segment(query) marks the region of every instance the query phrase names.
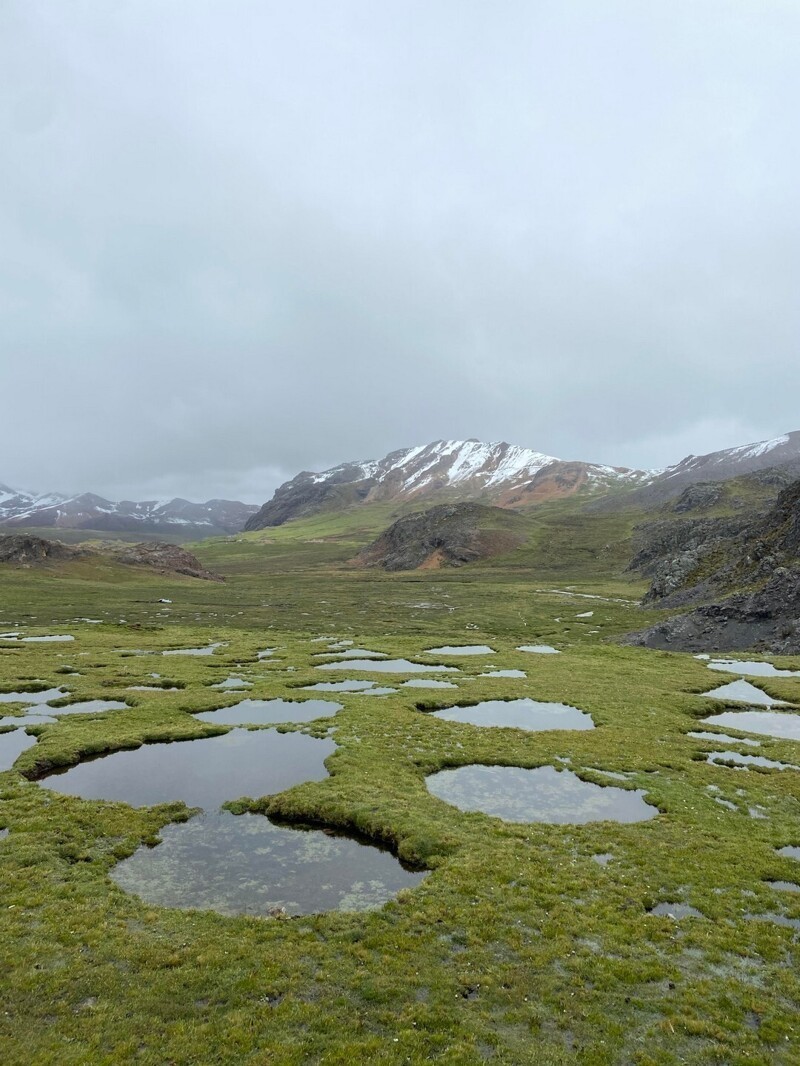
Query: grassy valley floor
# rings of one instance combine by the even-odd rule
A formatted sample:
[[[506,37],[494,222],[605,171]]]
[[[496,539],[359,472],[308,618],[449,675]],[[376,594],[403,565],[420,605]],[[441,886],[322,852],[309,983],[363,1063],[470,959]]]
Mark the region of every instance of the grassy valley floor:
[[[729,679],[689,656],[618,647],[611,638],[661,618],[634,605],[643,587],[620,578],[618,545],[630,520],[614,516],[595,543],[558,511],[531,521],[530,551],[461,570],[389,575],[352,569],[347,562],[375,531],[324,519],[195,546],[204,564],[228,577],[224,586],[91,562],[0,574],[0,633],[73,635],[74,641],[43,643],[0,638],[0,690],[62,685],[69,699],[125,700],[128,710],[63,716],[57,723],[27,727],[38,738],[0,778],[0,919],[2,1060],[7,1064],[336,1063],[792,1063],[800,1061],[798,929],[769,918],[800,919],[800,895],[772,888],[767,881],[800,881],[800,863],[776,850],[800,843],[800,772],[708,765],[704,756],[721,745],[686,736],[721,705],[700,694]],[[240,916],[154,907],[118,888],[108,875],[117,863],[191,813],[180,803],[144,809],[62,795],[35,780],[54,768],[147,742],[210,736],[224,729],[193,714],[238,702],[243,694],[210,688],[233,674],[251,682],[246,699],[332,697],[344,706],[333,719],[280,727],[335,739],[326,779],[243,799],[231,781],[233,809],[356,832],[383,844],[430,875],[379,910],[294,917]],[[592,783],[642,790],[659,815],[637,824],[517,824],[458,810],[427,791],[426,775],[469,763],[570,769]],[[596,728],[580,732],[489,729],[435,719],[423,711],[459,703],[524,697],[573,705],[592,715]],[[331,669],[322,635],[391,656],[453,665],[456,691],[397,687],[403,676]],[[304,686],[347,677],[372,678],[398,691],[382,696],[297,691]],[[762,737],[758,754],[785,763],[800,763],[797,743]],[[800,703],[800,677],[757,679],[773,697]],[[495,654],[472,657],[425,654],[425,649],[447,644],[487,644]],[[658,903],[691,905],[701,916],[681,918],[648,913]],[[221,643],[208,657],[162,656],[164,650],[206,646]],[[519,645],[554,644],[561,655],[532,655]],[[25,713],[20,701],[1,705],[8,718]],[[486,677],[500,669],[524,670],[528,677]],[[175,691],[132,691],[156,681]]]

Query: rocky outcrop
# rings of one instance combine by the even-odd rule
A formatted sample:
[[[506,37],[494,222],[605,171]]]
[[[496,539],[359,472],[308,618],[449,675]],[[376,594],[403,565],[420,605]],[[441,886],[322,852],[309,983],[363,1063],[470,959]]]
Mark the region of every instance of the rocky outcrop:
[[[510,551],[525,542],[524,519],[503,509],[471,503],[434,506],[420,513],[409,514],[397,520],[378,538],[355,557],[354,565],[365,567],[381,567],[389,572],[463,565]]]
[[[641,632],[627,636],[624,642],[632,645],[666,650],[702,652],[754,650],[776,654],[800,654],[800,570],[778,569],[763,587],[755,592],[735,594],[718,602],[699,607],[692,611],[666,620]]]
[[[54,561],[60,561],[72,559],[88,554],[88,552],[70,547],[58,541],[50,541],[39,537],[21,534],[0,536],[0,563],[26,567]]]
[[[667,620],[627,639],[632,644],[691,651],[738,650],[751,647],[787,654],[800,652],[800,479],[781,491],[773,507],[766,513],[747,520],[698,520],[680,523],[671,546],[675,549],[655,566],[652,585],[644,600],[666,608],[701,603],[694,611]],[[636,558],[645,573],[646,556],[641,551]],[[653,538],[646,551],[657,551],[657,540]]]
[[[128,565],[158,570],[161,574],[179,574],[204,580],[223,581],[222,577],[204,568],[194,555],[174,544],[158,542],[150,542],[132,545],[110,544],[103,548],[76,546],[68,546],[60,542],[23,534],[0,536],[0,563],[20,567],[27,567],[92,558],[108,559]]]
[[[204,568],[196,556],[174,544],[159,542],[147,542],[113,549],[110,554],[119,561],[128,565],[143,566],[155,569],[164,574],[179,574],[204,580],[223,581],[224,578]]]

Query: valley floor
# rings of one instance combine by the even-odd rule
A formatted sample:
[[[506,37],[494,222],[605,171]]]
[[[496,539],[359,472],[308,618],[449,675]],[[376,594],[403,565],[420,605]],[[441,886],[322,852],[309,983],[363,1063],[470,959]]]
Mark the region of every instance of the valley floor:
[[[798,882],[800,864],[782,849],[800,846],[800,771],[708,764],[705,756],[720,745],[686,735],[721,706],[701,695],[727,679],[690,656],[621,647],[609,639],[662,617],[634,606],[641,587],[607,577],[498,567],[393,576],[350,571],[341,562],[351,551],[331,542],[287,545],[276,535],[271,541],[209,544],[198,552],[206,565],[229,576],[226,584],[81,570],[11,571],[0,576],[0,634],[0,675],[2,692],[62,686],[68,699],[124,701],[129,709],[72,715],[27,728],[37,738],[0,780],[0,982],[0,1043],[4,1064],[377,1063],[789,1064],[800,1061],[798,951],[800,896],[768,882]],[[324,779],[243,800],[233,810],[358,833],[431,873],[379,909],[298,916],[239,915],[158,907],[122,890],[109,876],[118,864],[190,812],[179,803],[143,808],[61,794],[41,776],[86,758],[153,742],[214,736],[227,728],[195,716],[240,701],[243,693],[211,688],[231,676],[247,682],[246,699],[335,698],[343,707],[334,717],[280,727],[335,741]],[[596,785],[638,789],[659,814],[639,823],[524,824],[461,811],[430,793],[425,778],[439,770],[470,764],[568,768]],[[481,728],[425,715],[437,706],[523,698],[567,704],[591,715],[596,728],[582,731]],[[404,688],[405,675],[335,670],[330,644],[343,640],[385,656],[450,665],[456,690]],[[385,695],[297,690],[353,676],[397,689]],[[760,737],[759,754],[788,765],[800,762],[797,742]],[[800,677],[758,678],[758,685],[774,698],[800,703]],[[428,647],[487,644],[492,655],[425,655]],[[204,657],[162,652],[219,644]],[[561,655],[518,651],[519,646],[553,644]],[[21,700],[1,704],[7,718],[24,717]],[[30,635],[72,635],[72,641],[25,642]],[[526,677],[488,677],[497,670],[525,671]],[[228,799],[242,799],[234,777]],[[700,914],[678,918],[682,904]]]

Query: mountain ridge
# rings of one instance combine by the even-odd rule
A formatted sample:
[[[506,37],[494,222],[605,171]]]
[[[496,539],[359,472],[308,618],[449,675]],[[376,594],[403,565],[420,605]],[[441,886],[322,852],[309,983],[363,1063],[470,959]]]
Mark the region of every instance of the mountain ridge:
[[[631,506],[652,507],[681,494],[687,486],[700,482],[719,481],[777,466],[800,474],[800,430],[771,439],[697,456],[691,455],[662,470],[641,470],[563,459],[505,442],[485,443],[472,439],[465,441],[441,440],[391,452],[381,459],[346,462],[321,472],[302,471],[277,489],[272,498],[248,519],[245,530],[251,531],[282,525],[287,521],[383,500],[418,501],[428,504],[468,499],[511,509],[523,509],[541,502],[582,493],[593,497],[591,508],[605,509]]]
[[[169,533],[179,532],[202,537],[239,532],[249,516],[258,510],[256,506],[237,501],[217,500],[196,503],[177,497],[170,500],[128,501],[113,502],[93,493],[69,495],[54,493],[32,494],[0,484],[0,528],[25,528],[84,529],[104,532]]]
[[[464,441],[441,440],[391,452],[382,459],[344,463],[320,473],[303,471],[277,489],[274,495],[247,523],[245,530],[256,530],[338,507],[384,500],[431,500],[437,498],[483,500],[513,509],[538,500],[572,494],[584,488],[611,488],[619,484],[638,483],[649,476],[648,472],[597,464],[562,460],[544,453],[503,442],[486,443],[471,439]]]

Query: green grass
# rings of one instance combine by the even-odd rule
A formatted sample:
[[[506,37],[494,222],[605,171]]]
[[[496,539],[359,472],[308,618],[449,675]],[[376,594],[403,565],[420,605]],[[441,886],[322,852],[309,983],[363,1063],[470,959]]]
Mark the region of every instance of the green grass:
[[[767,888],[765,879],[799,880],[800,864],[775,855],[775,847],[800,843],[800,773],[735,771],[703,761],[711,746],[685,736],[713,707],[699,695],[721,679],[690,656],[618,647],[612,638],[664,616],[632,604],[644,588],[622,573],[632,516],[602,516],[591,534],[565,505],[531,514],[528,547],[483,567],[393,575],[352,569],[346,562],[387,523],[386,510],[327,517],[196,546],[203,563],[228,577],[223,585],[94,563],[0,573],[0,632],[18,620],[36,632],[69,632],[75,642],[0,647],[0,690],[60,682],[74,698],[126,698],[130,710],[64,719],[36,730],[40,738],[0,780],[0,826],[11,830],[0,844],[0,1042],[3,1063],[115,1064],[500,1063],[568,1064],[793,1063],[800,1059],[796,933],[744,914],[776,911],[800,917],[800,898]],[[349,675],[315,669],[318,634],[345,637],[388,654],[416,659],[432,644],[489,643],[497,652],[487,659],[454,658],[459,692],[407,690],[380,699],[340,693],[328,779],[234,805],[290,819],[355,830],[432,870],[420,887],[369,914],[331,913],[286,920],[159,909],[121,891],[107,875],[115,864],[187,811],[180,804],[143,809],[60,796],[30,779],[55,766],[148,741],[207,736],[222,730],[193,718],[191,712],[236,703],[242,696],[209,688],[234,670],[253,680],[247,697],[297,697],[301,685]],[[457,810],[428,794],[424,776],[444,767],[477,762],[528,766],[564,764],[591,781],[616,785],[597,770],[626,771],[661,815],[643,824],[517,825]],[[489,730],[432,719],[417,707],[518,696],[568,703],[592,713],[598,729],[584,732]],[[677,922],[646,913],[656,901],[687,901],[708,917]],[[162,650],[211,642],[228,641],[210,658],[160,657]],[[796,744],[764,738],[760,752],[784,762],[800,762]],[[773,696],[800,701],[800,678],[759,680]],[[155,671],[180,687],[176,692],[129,692]],[[480,678],[487,664],[527,670],[527,679]],[[559,645],[561,656],[537,656],[516,651],[518,643]],[[277,646],[275,660],[258,661],[258,650]],[[591,860],[600,851],[614,854],[606,868]],[[332,723],[295,727],[320,735]],[[749,817],[758,804],[768,817]]]

